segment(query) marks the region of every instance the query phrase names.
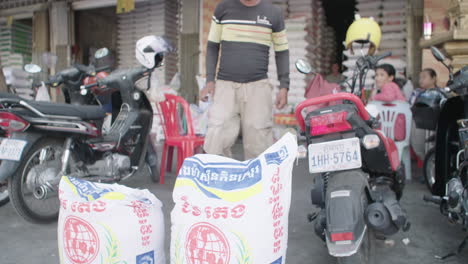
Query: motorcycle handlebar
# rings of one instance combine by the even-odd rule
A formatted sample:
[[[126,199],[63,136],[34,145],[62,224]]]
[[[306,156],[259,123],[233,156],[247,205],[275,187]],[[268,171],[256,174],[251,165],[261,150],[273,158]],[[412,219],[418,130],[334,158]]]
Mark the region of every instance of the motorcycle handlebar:
[[[442,201],[442,198],[438,196],[430,196],[425,194],[423,197],[423,199],[425,202],[429,202],[440,205]]]
[[[392,52],[388,51],[379,55],[371,56],[368,57],[368,61],[371,69],[375,68],[376,67],[378,62],[383,59],[392,55]]]
[[[387,51],[387,52],[382,53],[384,54],[378,55],[376,57],[376,61],[378,61],[387,57],[391,56],[392,54],[392,52],[391,51]]]
[[[99,86],[99,83],[97,82],[95,83],[93,83],[85,85],[82,85],[81,84],[80,89],[84,90],[82,89],[86,89],[87,90],[93,88],[91,87]]]
[[[95,71],[98,72],[106,71],[110,70],[110,66],[102,66],[104,67],[96,68]]]

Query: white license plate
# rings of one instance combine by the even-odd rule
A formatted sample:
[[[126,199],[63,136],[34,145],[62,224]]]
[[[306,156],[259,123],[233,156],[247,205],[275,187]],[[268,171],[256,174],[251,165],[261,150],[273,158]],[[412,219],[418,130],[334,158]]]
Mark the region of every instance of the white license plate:
[[[0,138],[1,141],[0,146],[0,160],[9,160],[18,161],[22,158],[21,157],[23,150],[27,143],[27,141],[21,140],[10,139],[4,138]]]
[[[346,139],[314,144],[310,144],[308,147],[309,161],[309,169],[310,173],[315,173],[336,171],[347,170],[356,168],[360,168],[362,164],[359,138],[352,138],[350,139]]]

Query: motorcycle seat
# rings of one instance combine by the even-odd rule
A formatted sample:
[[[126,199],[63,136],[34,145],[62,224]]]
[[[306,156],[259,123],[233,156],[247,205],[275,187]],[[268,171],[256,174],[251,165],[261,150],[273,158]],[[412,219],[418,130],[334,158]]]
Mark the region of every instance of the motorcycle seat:
[[[103,119],[106,115],[106,111],[99,106],[81,105],[75,105],[60,103],[49,102],[33,101],[23,99],[15,94],[0,92],[0,98],[16,99],[20,99],[26,102],[33,107],[42,113],[48,115],[78,117],[84,120],[98,120]]]
[[[51,115],[63,116],[78,117],[84,120],[98,120],[102,119],[106,116],[106,112],[103,108],[99,106],[81,105],[74,105],[59,103],[41,102],[29,101],[28,103],[35,108],[44,114]]]
[[[16,99],[19,99],[26,100],[24,99],[19,96],[15,94],[3,92],[0,92],[0,98]]]

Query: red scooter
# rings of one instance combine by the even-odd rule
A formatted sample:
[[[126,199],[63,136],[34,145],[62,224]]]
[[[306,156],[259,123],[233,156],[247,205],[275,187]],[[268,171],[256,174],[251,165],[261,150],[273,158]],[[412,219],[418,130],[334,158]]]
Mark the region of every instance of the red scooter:
[[[401,229],[408,230],[410,226],[405,213],[399,203],[405,184],[404,170],[399,158],[394,142],[376,129],[379,121],[369,114],[360,98],[362,90],[357,87],[364,87],[364,82],[368,69],[374,69],[379,60],[390,55],[389,53],[379,56],[364,56],[359,58],[350,85],[351,93],[342,92],[308,99],[298,105],[295,111],[302,133],[307,137],[309,172],[315,176],[311,194],[312,203],[321,209],[316,213],[309,215],[309,221],[315,221],[315,233],[326,242],[329,254],[337,258],[338,263],[376,263],[373,258],[374,239],[381,238],[394,234]],[[301,73],[311,73],[310,65],[303,61],[295,64]]]

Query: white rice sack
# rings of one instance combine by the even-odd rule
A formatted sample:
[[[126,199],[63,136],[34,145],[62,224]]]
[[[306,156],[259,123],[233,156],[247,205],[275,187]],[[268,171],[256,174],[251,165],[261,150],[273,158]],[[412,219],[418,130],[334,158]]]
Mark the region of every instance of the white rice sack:
[[[379,64],[383,64],[385,63],[390,64],[396,68],[397,69],[402,69],[406,68],[407,64],[406,62],[400,59],[388,58],[382,59],[384,60],[379,61]]]
[[[152,194],[147,190],[138,190],[115,184],[111,185],[107,184],[94,183],[71,177],[62,177],[59,187],[60,211],[58,226],[58,244],[60,259],[60,263],[65,264],[88,263],[124,263],[131,264],[150,263],[165,264],[164,243],[164,221],[162,211],[162,203]]]
[[[406,41],[404,40],[387,40],[383,42],[382,42],[380,46],[381,49],[391,49],[389,50],[398,49],[405,49],[406,47]]]
[[[407,35],[406,32],[390,32],[388,33],[382,34],[381,40],[382,40],[381,44],[386,43],[383,41],[392,40],[405,40]]]
[[[384,17],[381,19],[382,23],[382,25],[395,25],[406,24],[406,20],[404,16],[402,17]]]
[[[382,4],[380,1],[374,1],[372,2],[361,2],[357,3],[356,8],[359,10],[377,10],[381,8]]]
[[[382,24],[381,29],[384,34],[387,34],[389,32],[405,32],[406,26],[405,24],[395,24],[391,25],[383,25]]]
[[[288,133],[257,158],[242,162],[220,156],[204,154],[185,159],[176,181],[173,193],[175,206],[171,214],[172,227],[171,232],[171,263],[202,264],[238,263],[273,264],[286,264],[286,253],[288,234],[288,218],[291,199],[291,178],[293,165],[297,154],[297,144],[296,137]]]
[[[354,68],[356,66],[357,58],[355,59],[350,59],[345,61],[344,60],[342,64],[348,68]]]
[[[406,16],[406,11],[403,7],[403,9],[389,10],[385,9],[382,11],[383,17],[397,17],[401,18]]]
[[[401,10],[406,8],[407,1],[403,0],[392,0],[390,1],[385,1],[382,3],[384,11],[385,10]]]

